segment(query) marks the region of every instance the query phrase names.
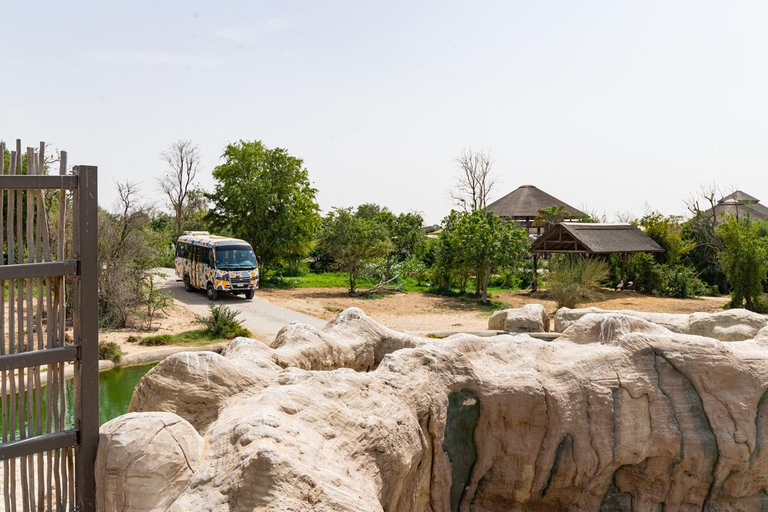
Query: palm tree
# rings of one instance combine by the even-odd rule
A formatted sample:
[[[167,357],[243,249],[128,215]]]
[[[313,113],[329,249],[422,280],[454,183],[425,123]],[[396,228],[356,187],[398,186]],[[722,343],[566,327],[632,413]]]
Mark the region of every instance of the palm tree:
[[[533,227],[543,227],[547,228],[560,223],[570,217],[570,213],[566,211],[564,206],[552,206],[550,207],[540,208],[537,212],[537,216],[533,222]]]

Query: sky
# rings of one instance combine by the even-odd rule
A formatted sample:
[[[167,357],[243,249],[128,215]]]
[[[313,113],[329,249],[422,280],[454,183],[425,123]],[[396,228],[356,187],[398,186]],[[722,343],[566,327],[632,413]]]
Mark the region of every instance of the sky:
[[[490,1],[217,1],[47,2],[0,0],[0,140],[34,146],[41,140],[68,151],[70,163],[99,166],[99,203],[108,208],[116,199],[116,182],[140,182],[145,200],[163,206],[156,179],[166,170],[159,154],[174,140],[192,139],[203,154],[199,185],[213,189],[212,173],[227,143],[256,139],[303,159],[323,211],[374,201],[398,213],[417,210],[429,224],[438,223],[453,207],[449,192],[457,175],[456,158],[466,148],[491,151],[497,183],[490,197],[495,200],[523,184],[533,184],[572,205],[605,215],[608,221],[654,209],[668,215],[686,214],[684,201],[707,183],[725,190],[739,189],[768,202],[768,3],[761,1]]]

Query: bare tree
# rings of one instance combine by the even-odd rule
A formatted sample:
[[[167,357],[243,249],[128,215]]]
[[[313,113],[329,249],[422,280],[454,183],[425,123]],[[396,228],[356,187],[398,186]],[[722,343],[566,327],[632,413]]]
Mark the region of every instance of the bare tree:
[[[176,238],[181,234],[190,192],[194,189],[193,183],[200,166],[200,153],[198,145],[189,140],[181,139],[170,144],[168,148],[161,153],[161,158],[169,165],[166,173],[158,179],[159,185],[169,200],[175,216],[174,223],[174,233]]]
[[[485,150],[475,151],[468,149],[464,149],[461,155],[454,160],[458,165],[458,174],[455,189],[451,191],[451,197],[455,202],[457,206],[461,206],[466,211],[474,211],[484,209],[487,205],[487,200],[495,183],[496,179],[491,173],[493,163],[490,152]]]

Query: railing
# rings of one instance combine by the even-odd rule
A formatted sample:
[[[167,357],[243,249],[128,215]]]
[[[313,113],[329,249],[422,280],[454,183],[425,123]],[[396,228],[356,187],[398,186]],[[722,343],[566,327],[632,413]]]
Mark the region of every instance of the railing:
[[[21,151],[21,143],[17,140],[6,170],[5,149],[0,143],[0,246],[4,253],[0,259],[0,408],[2,419],[2,437],[0,441],[0,484],[3,490],[0,500],[0,510],[32,512],[95,512],[94,464],[98,439],[97,169],[90,166],[76,166],[72,175],[66,174],[66,152],[61,154],[59,175],[45,175],[44,144],[36,151],[28,147],[25,156]],[[67,424],[66,382],[71,370],[74,384],[73,424]],[[67,334],[68,309],[72,320],[72,339]]]

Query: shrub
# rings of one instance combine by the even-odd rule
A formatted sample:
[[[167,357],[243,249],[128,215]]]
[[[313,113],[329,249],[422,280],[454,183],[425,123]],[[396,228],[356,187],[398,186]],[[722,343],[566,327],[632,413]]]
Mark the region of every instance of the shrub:
[[[680,265],[668,267],[667,278],[667,295],[672,297],[681,298],[688,298],[698,296],[707,295],[711,291],[709,286],[704,283],[696,276],[691,268]]]
[[[639,292],[658,295],[667,295],[667,277],[665,274],[663,266],[657,263],[652,255],[647,253],[640,253],[634,255],[629,259],[627,267],[627,279],[634,282],[635,288]]]
[[[722,239],[724,250],[717,255],[731,287],[731,300],[728,307],[733,308],[743,308],[760,313],[768,311],[768,306],[761,296],[768,271],[768,241],[760,236],[760,225],[748,218],[740,219],[731,217],[717,227],[717,235]]]
[[[209,304],[209,315],[204,317],[198,316],[196,320],[204,326],[204,330],[214,336],[229,339],[235,336],[235,334],[241,328],[242,321],[236,318],[240,313],[225,306]]]
[[[548,280],[548,291],[551,297],[557,302],[558,308],[563,307],[573,308],[580,302],[587,301],[593,298],[601,283],[609,275],[609,267],[605,261],[597,259],[587,259],[581,256],[565,255],[561,257],[553,257],[550,266],[550,272]]]
[[[172,335],[166,334],[162,334],[160,335],[149,336],[143,338],[139,341],[139,345],[144,346],[162,346],[170,344],[173,340]]]
[[[109,360],[116,364],[120,362],[122,358],[122,351],[120,347],[117,343],[113,342],[109,342],[101,341],[99,344],[99,360]]]
[[[240,337],[252,338],[252,334],[250,330],[247,329],[242,327],[238,327],[232,334],[232,335],[228,337],[231,339],[233,338]]]

